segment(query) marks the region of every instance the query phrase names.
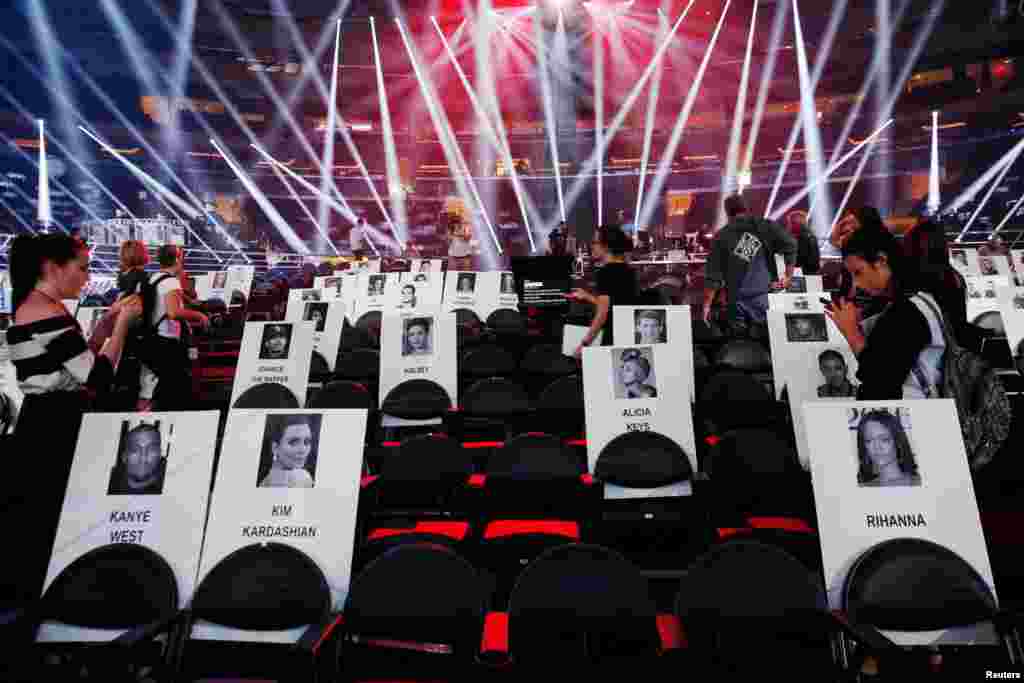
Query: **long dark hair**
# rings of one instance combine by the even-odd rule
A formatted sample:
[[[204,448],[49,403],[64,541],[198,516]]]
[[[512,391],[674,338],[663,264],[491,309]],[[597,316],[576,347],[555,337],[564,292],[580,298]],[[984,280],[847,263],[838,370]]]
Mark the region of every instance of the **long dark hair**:
[[[919,270],[913,260],[907,258],[897,238],[882,224],[868,224],[855,231],[842,247],[842,257],[858,256],[869,264],[876,264],[884,254],[886,258],[894,281],[893,290],[899,295],[909,296],[920,289]]]
[[[75,259],[86,246],[81,240],[66,233],[53,233],[37,235],[20,235],[11,244],[9,255],[12,291],[12,311],[16,311],[36,286],[42,276],[44,263],[48,261],[58,266],[62,266]]]
[[[943,227],[933,220],[926,218],[916,224],[903,238],[903,250],[907,258],[915,263],[919,280],[919,287],[934,292],[949,290],[962,293],[965,287],[962,277],[950,264],[947,239]]]

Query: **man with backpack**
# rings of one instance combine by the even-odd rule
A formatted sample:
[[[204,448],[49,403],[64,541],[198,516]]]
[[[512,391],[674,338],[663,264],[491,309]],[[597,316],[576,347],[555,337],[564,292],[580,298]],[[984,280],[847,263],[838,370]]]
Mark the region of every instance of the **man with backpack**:
[[[183,337],[182,320],[205,328],[209,323],[208,317],[201,312],[186,308],[180,278],[183,268],[183,255],[180,246],[169,244],[158,249],[159,271],[151,275],[142,288],[143,312],[131,344],[141,365],[138,410],[153,410],[154,402],[159,410],[179,410],[187,408],[191,397],[191,363]]]
[[[725,210],[730,222],[714,237],[706,264],[703,318],[706,323],[710,323],[711,307],[723,286],[727,293],[727,320],[731,333],[736,336],[748,336],[758,327],[764,328],[766,324],[769,292],[786,290],[793,272],[797,251],[796,239],[779,224],[751,215],[741,195],[732,195],[725,199]],[[785,262],[785,274],[776,273],[775,254],[783,255]]]

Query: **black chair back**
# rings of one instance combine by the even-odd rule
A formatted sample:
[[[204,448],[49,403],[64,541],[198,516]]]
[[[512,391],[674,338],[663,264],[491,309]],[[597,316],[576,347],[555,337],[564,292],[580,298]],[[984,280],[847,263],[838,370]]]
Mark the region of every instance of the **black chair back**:
[[[638,570],[621,555],[604,547],[584,544],[570,544],[549,549],[528,566],[517,579],[509,600],[509,650],[516,663],[540,666],[556,661],[591,661],[654,654],[658,645],[655,621],[655,606],[650,596],[647,581]]]
[[[299,400],[289,388],[281,384],[273,383],[263,383],[251,387],[243,392],[234,403],[233,407],[239,409],[295,409],[301,406]]]
[[[556,437],[544,434],[523,434],[506,441],[503,447],[496,450],[487,461],[486,470],[489,479],[493,477],[524,481],[560,479],[576,479],[586,472],[585,465],[576,458],[571,450]]]
[[[445,389],[435,382],[425,379],[413,379],[401,383],[392,389],[382,401],[382,412],[388,415],[402,419],[415,420],[426,420],[444,416],[452,407],[452,401]]]
[[[887,630],[912,631],[927,631],[974,624],[989,618],[997,611],[993,590],[970,564],[947,548],[923,539],[899,538],[878,544],[861,555],[850,569],[845,582],[843,594],[843,605],[851,620]]]
[[[313,395],[308,403],[307,407],[323,409],[362,409],[372,412],[375,407],[371,396],[367,388],[362,384],[350,381],[336,380],[328,383]]]
[[[468,452],[457,442],[441,434],[429,434],[409,438],[402,442],[397,454],[382,463],[382,474],[387,482],[417,482],[450,481],[463,484],[473,471],[472,459]]]
[[[616,437],[603,448],[595,464],[595,476],[603,482],[631,488],[655,488],[689,480],[694,476],[691,463],[682,448],[666,436],[655,432],[627,432]]]
[[[366,383],[375,383],[379,380],[381,360],[379,352],[371,348],[359,348],[352,350],[339,353],[334,375],[340,379]]]
[[[375,348],[379,348],[381,331],[382,313],[379,311],[368,311],[358,318],[356,323],[356,327],[368,340],[369,338]]]
[[[526,322],[524,318],[518,311],[511,309],[500,309],[493,312],[487,317],[486,324],[487,329],[500,337],[518,337],[526,334]]]
[[[520,416],[527,414],[531,407],[529,398],[525,390],[518,383],[495,377],[480,380],[475,383],[466,391],[462,401],[462,413],[470,417],[496,418]]]
[[[192,617],[219,625],[251,631],[280,631],[321,623],[330,612],[332,603],[330,587],[322,571],[310,557],[294,547],[277,543],[261,543],[243,547],[233,552],[216,565],[197,588],[192,604]]]
[[[772,368],[771,357],[767,348],[762,344],[756,341],[748,339],[736,339],[726,342],[719,350],[715,359],[715,364],[720,367],[726,367],[753,373],[771,372]]]
[[[102,629],[128,629],[157,621],[172,614],[179,608],[177,582],[173,571],[164,558],[149,548],[136,544],[111,544],[94,549],[75,560],[59,574],[44,593],[39,616],[41,620],[50,620],[79,627]]]
[[[460,376],[471,378],[502,377],[507,377],[514,374],[516,367],[515,356],[497,345],[487,344],[470,349],[463,355],[459,370]]]

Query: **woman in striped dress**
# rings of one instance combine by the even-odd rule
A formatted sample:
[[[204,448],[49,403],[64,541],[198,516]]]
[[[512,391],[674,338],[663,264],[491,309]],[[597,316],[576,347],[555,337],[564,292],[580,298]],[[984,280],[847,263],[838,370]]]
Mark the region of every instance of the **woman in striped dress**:
[[[10,492],[5,510],[18,512],[17,533],[25,534],[16,546],[22,560],[16,577],[6,584],[15,588],[19,600],[39,598],[58,522],[82,416],[97,398],[110,390],[129,326],[143,311],[139,296],[129,297],[115,303],[110,312],[117,317],[112,335],[95,355],[89,348],[78,324],[62,304],[62,299],[77,299],[89,278],[89,251],[83,242],[64,233],[17,237],[10,250],[14,323],[6,333],[20,388],[25,396],[15,433],[15,449],[22,457],[8,459]]]

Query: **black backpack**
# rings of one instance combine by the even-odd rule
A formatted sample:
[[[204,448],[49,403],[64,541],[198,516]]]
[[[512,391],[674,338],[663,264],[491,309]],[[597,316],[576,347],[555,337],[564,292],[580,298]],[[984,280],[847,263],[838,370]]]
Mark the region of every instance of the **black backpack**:
[[[126,351],[148,367],[159,377],[168,360],[166,356],[168,344],[180,345],[180,341],[160,337],[157,332],[159,326],[167,316],[165,315],[155,322],[151,322],[157,305],[158,287],[160,283],[176,276],[166,273],[161,273],[151,280],[142,282],[139,288],[143,307],[142,314],[134,326],[126,342]]]

